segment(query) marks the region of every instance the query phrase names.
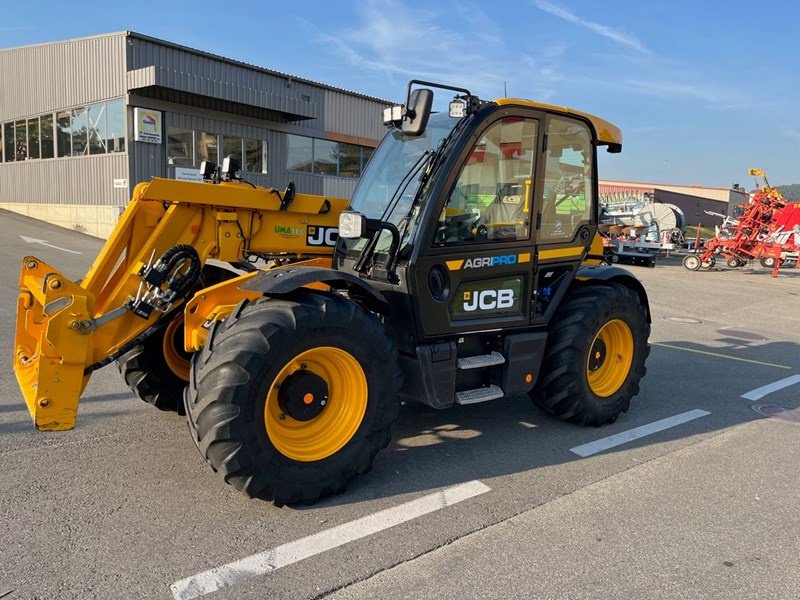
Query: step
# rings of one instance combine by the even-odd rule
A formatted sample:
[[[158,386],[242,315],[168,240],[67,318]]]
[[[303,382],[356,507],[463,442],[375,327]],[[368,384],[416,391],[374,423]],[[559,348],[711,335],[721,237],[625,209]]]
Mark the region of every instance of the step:
[[[505,357],[500,353],[493,350],[490,354],[459,358],[457,361],[457,368],[463,370],[481,368],[497,365],[505,363]]]
[[[456,395],[456,403],[462,405],[476,404],[487,401],[498,399],[504,397],[503,389],[493,384],[486,387],[478,388],[469,390],[459,391]]]

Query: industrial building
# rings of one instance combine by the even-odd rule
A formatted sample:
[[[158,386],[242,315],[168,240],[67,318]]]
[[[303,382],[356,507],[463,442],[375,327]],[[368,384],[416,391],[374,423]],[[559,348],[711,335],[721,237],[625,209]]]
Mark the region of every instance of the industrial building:
[[[601,200],[606,202],[618,200],[651,198],[656,202],[675,205],[683,211],[688,224],[695,225],[712,226],[720,224],[720,218],[708,215],[705,210],[725,215],[732,215],[735,206],[749,202],[749,197],[743,188],[707,187],[692,185],[688,186],[608,180],[599,180],[599,195]]]
[[[154,177],[198,179],[200,162],[207,159],[220,164],[224,156],[233,155],[241,161],[243,178],[258,185],[282,188],[293,179],[299,192],[349,197],[363,168],[383,134],[382,111],[389,102],[131,32],[120,32],[0,51],[0,207],[104,238],[110,232],[136,184]]]

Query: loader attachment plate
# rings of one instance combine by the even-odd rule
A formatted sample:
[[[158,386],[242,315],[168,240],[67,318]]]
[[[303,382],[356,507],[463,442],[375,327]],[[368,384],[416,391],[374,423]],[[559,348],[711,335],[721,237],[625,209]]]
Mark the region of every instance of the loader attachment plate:
[[[67,430],[75,427],[79,398],[88,379],[84,372],[87,362],[91,360],[91,334],[81,330],[81,324],[91,319],[95,299],[89,292],[67,278],[57,270],[35,257],[28,256],[23,259],[20,276],[14,351],[14,371],[27,406],[38,430]]]

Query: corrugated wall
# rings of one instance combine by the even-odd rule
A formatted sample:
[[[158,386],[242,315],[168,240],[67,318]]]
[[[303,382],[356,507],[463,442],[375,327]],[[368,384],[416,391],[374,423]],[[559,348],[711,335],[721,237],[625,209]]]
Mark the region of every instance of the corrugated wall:
[[[331,90],[325,90],[324,101],[324,130],[375,140],[380,140],[386,134],[386,129],[383,124],[383,109],[388,105],[380,102]]]
[[[257,69],[236,64],[214,57],[140,38],[133,35],[128,46],[128,71],[147,69],[142,75],[132,74],[132,81],[146,79],[145,74],[155,80],[149,85],[159,85],[192,93],[265,108],[290,112],[310,118],[318,118],[324,99],[324,89],[287,77],[273,75]]]
[[[125,84],[125,34],[100,37],[6,50],[0,52],[0,121],[6,121],[122,96],[126,93]]]
[[[114,179],[126,179],[128,175],[128,155],[120,154],[61,159],[34,160],[0,164],[0,202],[19,203],[82,204],[96,206],[121,206],[127,203],[130,190],[112,187]]]

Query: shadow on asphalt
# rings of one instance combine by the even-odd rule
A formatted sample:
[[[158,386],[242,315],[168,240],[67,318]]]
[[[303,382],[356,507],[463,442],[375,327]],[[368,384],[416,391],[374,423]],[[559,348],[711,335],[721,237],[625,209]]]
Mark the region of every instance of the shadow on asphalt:
[[[745,340],[720,338],[726,347],[712,346],[683,341],[663,342],[690,351],[663,348],[664,352],[674,353],[665,359],[681,365],[679,370],[661,374],[654,369],[652,351],[648,364],[650,369],[643,382],[643,392],[634,399],[630,410],[615,423],[597,428],[584,427],[556,419],[538,410],[527,396],[438,411],[416,403],[404,404],[393,430],[393,443],[378,455],[372,472],[353,481],[345,493],[324,500],[310,507],[298,505],[292,508],[303,510],[353,504],[377,498],[422,491],[478,480],[526,472],[584,459],[570,452],[569,448],[696,408],[710,410],[714,418],[705,417],[608,450],[608,454],[710,433],[766,417],[753,409],[753,403],[738,396],[742,393],[790,375],[792,371],[693,353],[689,351],[709,352],[755,361],[752,343]],[[789,367],[800,355],[800,345],[786,342],[759,344],[760,355],[788,357],[791,361],[777,361]],[[670,398],[665,403],[661,391],[670,387],[668,378],[676,377],[697,382],[678,399]],[[793,409],[800,406],[800,393],[795,392],[792,400],[768,403],[778,408]],[[714,376],[706,376],[711,369]]]

